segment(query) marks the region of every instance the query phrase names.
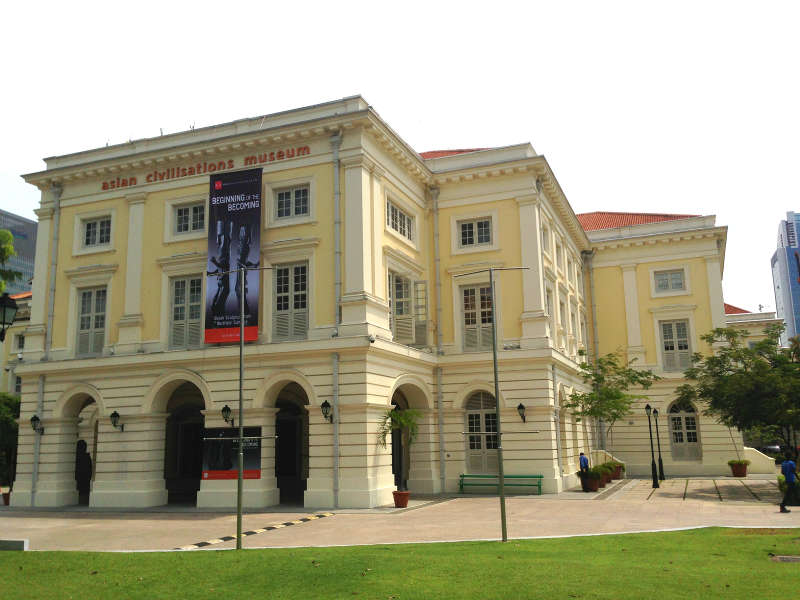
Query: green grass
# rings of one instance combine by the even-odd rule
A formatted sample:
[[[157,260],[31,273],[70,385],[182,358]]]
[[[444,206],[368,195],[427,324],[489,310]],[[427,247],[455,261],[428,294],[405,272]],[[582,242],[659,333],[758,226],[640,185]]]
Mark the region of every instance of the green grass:
[[[706,529],[693,531],[523,541],[401,545],[328,548],[165,553],[0,552],[0,598],[68,599],[117,598],[157,599],[162,598],[218,599],[249,598],[343,598],[404,600],[408,599],[467,598],[486,599],[547,598],[635,599],[650,598],[770,598],[797,597],[800,563],[777,563],[769,560],[769,553],[800,555],[800,529]]]

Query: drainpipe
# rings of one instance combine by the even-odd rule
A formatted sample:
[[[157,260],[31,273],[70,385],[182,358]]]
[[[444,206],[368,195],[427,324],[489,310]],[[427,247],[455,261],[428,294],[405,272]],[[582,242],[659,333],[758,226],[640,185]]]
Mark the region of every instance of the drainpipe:
[[[42,434],[34,431],[34,456],[31,486],[31,506],[35,507],[35,497],[38,479],[40,454],[41,448],[41,440]],[[37,409],[36,414],[43,415],[44,403],[44,394],[45,376],[40,374],[38,378],[37,401]]]
[[[554,418],[556,435],[557,451],[557,460],[559,472],[559,477],[563,480],[564,472],[561,451],[560,413],[559,397],[558,399],[556,372],[556,365],[552,364],[552,381],[554,396]]]
[[[590,251],[582,251],[582,255],[589,272],[590,290],[591,300],[593,351],[593,360],[596,364],[599,356],[599,343],[597,325],[597,310],[593,261],[594,256],[596,251],[594,249]],[[597,423],[598,439],[597,441],[600,448],[605,449],[606,447],[604,421],[600,418]]]
[[[439,208],[438,203],[439,189],[433,186],[430,190],[433,204],[434,269],[436,296],[436,352],[437,360],[443,353],[443,337],[441,325],[442,321],[442,304],[441,300],[442,288],[440,272],[439,227]],[[444,422],[444,416],[442,382],[442,367],[438,365],[435,370],[436,384],[437,412],[439,447],[440,486],[441,492],[445,493],[446,477]]]
[[[330,137],[333,156],[334,184],[334,250],[335,302],[335,327],[334,336],[338,336],[341,322],[341,226],[340,203],[340,166],[339,151],[342,141],[341,131]],[[334,352],[332,356],[332,399],[333,429],[333,497],[334,509],[339,507],[340,462],[339,415],[339,354]]]

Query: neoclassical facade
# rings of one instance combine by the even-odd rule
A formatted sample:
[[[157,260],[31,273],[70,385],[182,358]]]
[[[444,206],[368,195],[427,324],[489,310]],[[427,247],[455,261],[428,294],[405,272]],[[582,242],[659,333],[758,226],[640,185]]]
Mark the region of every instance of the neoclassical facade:
[[[500,404],[506,473],[543,475],[545,493],[574,485],[578,453],[596,447],[595,428],[561,408],[569,394],[583,385],[578,371],[579,351],[597,349],[596,341],[627,322],[613,311],[630,304],[624,267],[624,294],[598,290],[590,272],[604,254],[576,217],[544,157],[527,144],[500,148],[416,153],[358,96],[320,105],[48,159],[45,171],[24,176],[42,192],[31,307],[22,358],[14,366],[21,380],[22,404],[18,467],[11,500],[15,506],[60,506],[84,502],[97,507],[144,507],[176,502],[214,508],[235,505],[235,479],[204,479],[203,451],[207,429],[226,427],[220,409],[232,406],[234,422],[258,429],[261,437],[258,476],[245,480],[245,505],[253,508],[291,502],[309,507],[371,507],[389,503],[401,472],[399,439],[383,448],[377,440],[378,424],[388,409],[415,409],[421,413],[420,434],[410,450],[408,489],[430,494],[457,491],[459,474],[496,470],[495,405]],[[203,344],[208,228],[209,174],[256,168],[262,171],[261,260],[259,314],[258,340],[246,344],[244,355],[244,415],[238,415],[239,345]],[[92,464],[88,498],[80,497],[76,480],[76,442],[85,440]],[[496,320],[500,395],[494,398],[491,322]],[[698,295],[696,315],[716,311],[716,295]],[[713,286],[721,302],[720,278],[692,279],[693,291]],[[632,356],[648,344],[629,332],[625,350]],[[488,268],[524,267],[495,274],[495,300],[490,294]],[[27,426],[32,415],[40,416],[43,433]],[[333,407],[330,421],[321,414],[324,402]],[[724,450],[710,468],[722,470]],[[621,269],[609,252],[608,268]]]

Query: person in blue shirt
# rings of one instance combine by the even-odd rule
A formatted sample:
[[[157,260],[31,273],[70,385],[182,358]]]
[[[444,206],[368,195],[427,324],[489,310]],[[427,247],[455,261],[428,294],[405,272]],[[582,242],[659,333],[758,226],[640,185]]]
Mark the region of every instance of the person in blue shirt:
[[[583,473],[587,473],[589,469],[589,461],[587,457],[585,456],[583,452],[580,452],[579,462],[580,470]]]
[[[780,506],[780,513],[787,513],[792,512],[786,508],[786,503],[794,497],[794,490],[796,483],[796,464],[792,459],[791,454],[787,452],[785,455],[785,460],[782,464],[781,469],[781,473],[784,475],[787,487],[786,492]]]

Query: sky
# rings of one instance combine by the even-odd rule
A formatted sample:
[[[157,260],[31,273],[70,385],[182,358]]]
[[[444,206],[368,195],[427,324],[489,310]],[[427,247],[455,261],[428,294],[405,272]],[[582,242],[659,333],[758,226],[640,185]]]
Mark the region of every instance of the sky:
[[[545,155],[576,213],[596,210],[712,214],[729,230],[723,284],[725,301],[750,310],[775,310],[769,259],[776,247],[777,225],[787,211],[800,209],[793,182],[800,159],[800,34],[800,3],[764,1],[621,2],[359,2],[141,2],[121,4],[74,2],[12,2],[3,8],[5,28],[0,43],[2,143],[0,147],[0,208],[33,218],[40,192],[22,181],[21,174],[45,169],[42,158],[280,111],[359,94],[417,151],[532,143],[538,153]]]

